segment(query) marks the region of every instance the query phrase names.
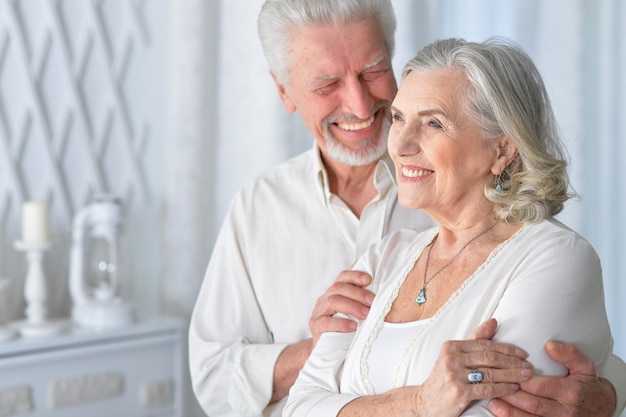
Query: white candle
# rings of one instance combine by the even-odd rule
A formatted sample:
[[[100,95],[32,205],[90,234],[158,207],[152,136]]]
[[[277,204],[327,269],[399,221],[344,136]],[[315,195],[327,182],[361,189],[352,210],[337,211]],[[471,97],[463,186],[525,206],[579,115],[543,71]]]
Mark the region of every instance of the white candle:
[[[46,202],[34,201],[28,201],[24,203],[22,210],[22,241],[29,243],[47,243],[49,240],[48,225],[48,208]]]

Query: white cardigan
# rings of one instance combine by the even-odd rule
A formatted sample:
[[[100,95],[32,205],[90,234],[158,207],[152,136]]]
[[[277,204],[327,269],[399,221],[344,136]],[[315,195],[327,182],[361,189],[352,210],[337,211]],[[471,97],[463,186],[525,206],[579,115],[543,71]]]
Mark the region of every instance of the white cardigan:
[[[395,387],[422,384],[429,375],[439,354],[441,345],[444,341],[465,339],[469,333],[490,317],[495,317],[500,324],[494,340],[512,343],[526,350],[537,374],[565,375],[564,367],[550,359],[544,349],[545,342],[552,339],[575,343],[581,351],[592,358],[598,371],[602,371],[611,352],[613,343],[605,310],[600,262],[596,253],[586,240],[557,221],[551,219],[521,228],[515,235],[495,249],[485,262],[462,285],[416,335],[397,359],[395,369],[390,369]],[[335,416],[344,405],[359,396],[375,393],[370,381],[367,361],[370,348],[401,285],[424,248],[433,239],[437,229],[424,232],[405,230],[394,233],[373,246],[353,268],[371,273],[374,278],[372,289],[377,295],[368,317],[354,333],[327,333],[322,336],[291,391],[283,416]],[[486,409],[487,399],[473,404],[464,412],[462,416],[492,416]]]

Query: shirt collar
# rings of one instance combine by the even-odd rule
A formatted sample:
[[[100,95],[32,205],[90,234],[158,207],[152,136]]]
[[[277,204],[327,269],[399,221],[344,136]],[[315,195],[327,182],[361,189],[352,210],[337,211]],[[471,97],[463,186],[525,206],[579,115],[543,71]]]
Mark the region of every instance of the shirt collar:
[[[378,190],[380,195],[374,200],[383,199],[395,185],[394,164],[389,156],[386,152],[383,157],[379,160],[375,171],[374,180],[374,185]],[[320,150],[317,142],[314,142],[315,172],[314,172],[317,191],[320,198],[325,207],[328,207],[331,194],[329,186],[328,175],[325,167],[322,161]]]

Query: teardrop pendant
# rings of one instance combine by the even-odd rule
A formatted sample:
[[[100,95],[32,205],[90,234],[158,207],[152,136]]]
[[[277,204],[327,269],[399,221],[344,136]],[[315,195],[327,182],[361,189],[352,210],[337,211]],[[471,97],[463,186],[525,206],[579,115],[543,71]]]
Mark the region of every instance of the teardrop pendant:
[[[423,287],[416,298],[414,300],[419,306],[427,301],[426,295],[426,291],[425,287]]]

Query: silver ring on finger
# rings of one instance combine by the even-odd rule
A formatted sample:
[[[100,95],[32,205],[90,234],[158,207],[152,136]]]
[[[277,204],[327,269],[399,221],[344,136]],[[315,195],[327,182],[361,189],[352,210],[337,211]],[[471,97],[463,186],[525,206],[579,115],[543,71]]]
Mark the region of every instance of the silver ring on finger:
[[[477,384],[482,382],[484,378],[484,376],[482,372],[476,369],[471,369],[467,376],[468,381],[472,384]]]

